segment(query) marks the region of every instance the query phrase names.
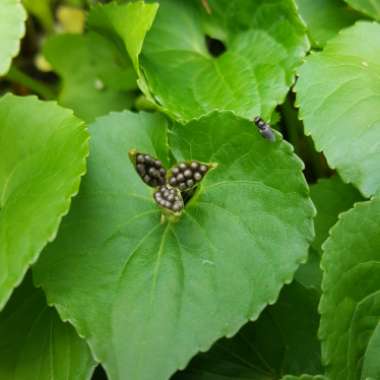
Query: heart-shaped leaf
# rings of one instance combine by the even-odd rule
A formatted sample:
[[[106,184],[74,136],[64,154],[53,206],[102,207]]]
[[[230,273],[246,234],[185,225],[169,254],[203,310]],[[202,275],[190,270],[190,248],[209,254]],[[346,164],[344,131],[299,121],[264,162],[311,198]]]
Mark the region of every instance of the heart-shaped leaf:
[[[314,47],[319,48],[323,47],[329,39],[336,36],[340,30],[351,25],[361,17],[361,15],[350,8],[345,4],[343,0],[296,0],[301,17],[305,20],[308,28],[308,33],[312,42]]]
[[[366,15],[371,17],[377,20],[380,20],[380,0],[345,0],[350,6]]]
[[[365,196],[373,195],[380,186],[380,172],[379,168],[380,152],[380,96],[380,24],[360,22],[345,30],[336,38],[329,41],[323,52],[311,55],[300,69],[300,77],[296,87],[297,93],[297,100],[300,107],[300,116],[304,120],[305,132],[311,135],[318,150],[322,150],[332,168],[337,168],[342,179],[346,182],[353,182]]]
[[[319,324],[319,316],[317,311],[319,296],[314,290],[308,290],[295,282],[288,286],[284,287],[276,304],[268,307],[264,310],[257,321],[248,323],[231,339],[224,338],[220,340],[206,353],[200,354],[194,358],[186,369],[177,373],[171,380],[236,380],[279,379],[285,373],[318,373],[322,370],[320,356],[320,345],[317,339],[317,331]]]
[[[83,380],[90,379],[95,365],[86,342],[78,337],[73,327],[67,323],[63,323],[59,318],[56,310],[47,306],[43,292],[32,285],[31,276],[27,275],[20,288],[16,289],[10,301],[0,315],[0,380]]]
[[[19,0],[2,0],[0,3],[0,13],[1,17],[0,30],[0,76],[6,73],[10,66],[12,58],[19,52],[20,40],[23,36],[25,32],[25,28],[24,23],[26,19],[26,13]]]
[[[132,105],[133,95],[131,91],[137,88],[136,75],[132,65],[128,57],[120,53],[116,47],[108,42],[105,38],[95,33],[89,33],[84,35],[74,34],[63,34],[50,37],[44,46],[44,55],[63,80],[63,85],[59,97],[60,104],[72,108],[77,116],[87,121],[92,121],[98,116],[111,112],[128,108]],[[67,51],[72,52],[67,55]]]
[[[266,305],[275,301],[283,284],[291,280],[300,262],[305,260],[313,232],[312,218],[314,211],[302,173],[302,163],[293,155],[291,147],[279,138],[273,143],[264,140],[253,124],[230,113],[214,113],[183,126],[175,125],[169,135],[172,149],[178,159],[218,163],[218,167],[208,173],[196,195],[189,202],[177,223],[160,223],[160,212],[152,197],[152,190],[141,181],[128,157],[128,151],[133,148],[159,158],[167,165],[167,123],[161,115],[125,112],[101,118],[91,127],[91,151],[88,174],[82,184],[81,191],[57,238],[49,247],[35,268],[35,279],[47,292],[49,301],[55,304],[64,320],[72,320],[81,336],[85,336],[112,380],[120,379],[165,380],[177,369],[184,367],[190,358],[200,350],[206,350],[219,337],[233,335],[248,319],[256,319]]]
[[[88,134],[81,121],[73,116],[71,111],[62,108],[51,102],[42,102],[33,97],[19,97],[7,95],[0,99],[0,243],[0,309],[4,306],[14,287],[20,283],[28,267],[35,262],[46,243],[55,237],[61,218],[68,211],[71,197],[77,193],[81,176],[85,170],[88,151]]]
[[[151,92],[161,108],[176,119],[185,120],[198,117],[213,110],[231,110],[244,117],[251,119],[260,114],[267,120],[276,106],[283,101],[288,90],[294,80],[294,72],[308,49],[308,44],[304,25],[299,19],[294,2],[289,0],[242,0],[238,2],[232,2],[228,0],[208,0],[208,10],[202,6],[202,0],[162,0],[156,19],[145,40],[141,57],[141,64]],[[209,40],[211,46],[208,52],[206,35],[218,41]],[[223,43],[227,49],[223,54]]]
[[[320,331],[323,359],[327,366],[327,373],[333,380],[355,380],[360,378],[363,363],[362,359],[372,333],[378,327],[380,312],[380,198],[375,198],[370,201],[355,204],[354,208],[344,214],[330,232],[330,236],[323,246],[322,267],[324,272],[322,286],[323,293],[320,304],[321,320]]]

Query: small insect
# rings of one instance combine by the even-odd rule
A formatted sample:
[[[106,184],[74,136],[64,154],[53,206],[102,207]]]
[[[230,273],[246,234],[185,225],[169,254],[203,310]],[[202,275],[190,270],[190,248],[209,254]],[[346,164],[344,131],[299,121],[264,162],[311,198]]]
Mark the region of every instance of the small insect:
[[[257,127],[258,128],[261,135],[266,139],[272,142],[273,142],[277,139],[276,138],[275,134],[269,124],[264,121],[260,116],[256,116],[258,117],[255,117],[254,122]]]

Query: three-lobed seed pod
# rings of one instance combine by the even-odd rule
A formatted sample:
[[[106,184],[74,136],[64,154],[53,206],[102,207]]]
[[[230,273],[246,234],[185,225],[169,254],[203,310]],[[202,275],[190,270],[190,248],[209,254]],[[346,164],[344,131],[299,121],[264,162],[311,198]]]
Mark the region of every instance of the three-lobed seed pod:
[[[163,166],[161,161],[146,153],[139,152],[135,149],[129,150],[129,156],[133,164],[136,171],[142,180],[149,186],[155,188],[153,195],[155,202],[168,214],[179,215],[184,208],[184,199],[190,199],[194,192],[195,188],[201,181],[210,169],[215,168],[218,164],[208,164],[193,160],[178,163],[167,172]]]

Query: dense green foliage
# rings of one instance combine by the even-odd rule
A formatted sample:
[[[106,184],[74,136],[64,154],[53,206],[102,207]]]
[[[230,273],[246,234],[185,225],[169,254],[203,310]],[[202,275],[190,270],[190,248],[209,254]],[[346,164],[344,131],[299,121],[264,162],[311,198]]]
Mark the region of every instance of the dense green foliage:
[[[380,380],[380,23],[380,1],[352,0],[136,0],[0,0],[0,380]],[[171,210],[174,193],[182,208]]]

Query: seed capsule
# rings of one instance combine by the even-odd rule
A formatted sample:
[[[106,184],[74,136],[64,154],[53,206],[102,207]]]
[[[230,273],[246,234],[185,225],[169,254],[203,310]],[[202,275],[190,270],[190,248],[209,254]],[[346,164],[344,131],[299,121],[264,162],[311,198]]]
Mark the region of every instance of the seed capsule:
[[[135,167],[136,172],[138,173],[140,177],[147,185],[151,187],[155,187],[166,183],[166,169],[162,166],[162,162],[159,160],[154,158],[148,154],[144,153],[139,153],[134,149],[129,152],[129,156],[131,160]]]
[[[168,174],[169,179],[169,183],[171,186],[179,188],[182,192],[190,190],[194,187],[199,183],[210,168],[214,167],[214,164],[204,164],[197,161],[193,160],[188,162],[182,162],[178,164],[171,169]]]
[[[159,188],[154,192],[153,197],[157,204],[161,207],[171,212],[178,213],[182,210],[184,206],[182,197],[178,189],[172,188],[168,185],[164,185]]]
[[[261,135],[266,139],[272,142],[274,142],[276,139],[275,133],[274,133],[269,124],[264,121],[260,116],[256,116],[258,117],[255,117],[254,122],[258,129]]]

